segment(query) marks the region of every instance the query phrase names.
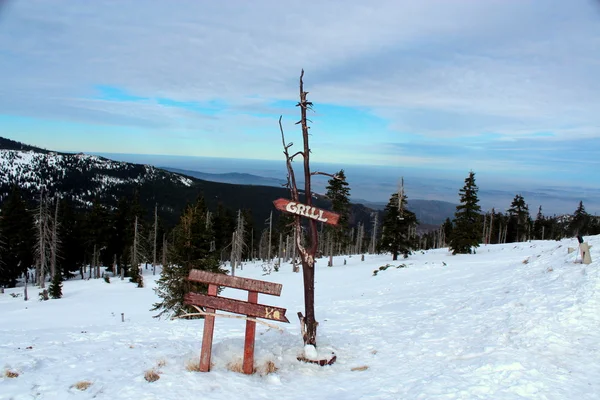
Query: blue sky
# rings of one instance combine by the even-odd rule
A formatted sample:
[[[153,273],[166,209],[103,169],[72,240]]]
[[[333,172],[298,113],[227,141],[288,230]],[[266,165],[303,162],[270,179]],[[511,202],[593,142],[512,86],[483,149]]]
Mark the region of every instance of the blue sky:
[[[464,177],[473,169],[483,181],[510,180],[523,184],[599,187],[600,139],[600,7],[593,0],[412,0],[283,2],[272,0],[214,2],[205,0],[151,1],[134,0],[108,1],[29,0],[4,2],[0,12],[0,135],[54,150],[199,156],[277,160],[283,157],[277,119],[282,114],[288,141],[300,144],[296,103],[299,72],[304,67],[306,89],[314,106],[311,143],[313,161],[345,165],[370,164],[424,171],[430,176]]]

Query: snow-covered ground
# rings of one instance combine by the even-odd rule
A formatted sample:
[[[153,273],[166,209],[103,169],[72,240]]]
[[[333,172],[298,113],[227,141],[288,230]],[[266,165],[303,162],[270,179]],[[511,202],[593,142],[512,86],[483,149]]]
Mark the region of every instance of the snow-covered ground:
[[[283,332],[258,324],[256,350],[257,375],[247,376],[227,369],[242,359],[244,321],[218,317],[214,330],[213,369],[208,373],[189,371],[186,365],[199,362],[203,320],[157,320],[149,310],[156,299],[151,271],[145,271],[146,288],[138,289],[133,284],[113,278],[108,285],[102,279],[64,282],[64,299],[38,302],[36,289],[30,288],[31,301],[9,295],[22,292],[22,288],[0,294],[0,399],[268,399],[600,399],[600,236],[589,238],[593,264],[580,265],[578,252],[568,254],[567,247],[577,247],[576,239],[484,246],[474,255],[451,256],[445,249],[420,252],[393,265],[406,264],[406,268],[389,268],[373,276],[374,269],[391,262],[390,256],[367,256],[363,263],[358,256],[335,259],[335,267],[327,268],[325,259],[317,261],[316,311],[319,324],[319,352],[335,351],[337,363],[324,367],[298,362],[296,358],[303,350],[296,313],[303,309],[302,276],[287,265],[265,277],[261,265],[246,264],[238,275],[283,283],[282,297],[259,295],[259,302],[287,308],[291,324],[280,324]],[[161,379],[151,383],[144,380],[144,372],[154,369]],[[226,288],[221,296],[243,298],[244,292]],[[270,375],[260,371],[269,360],[278,370]],[[92,384],[83,392],[73,385],[86,380]],[[13,371],[18,377],[7,377]]]

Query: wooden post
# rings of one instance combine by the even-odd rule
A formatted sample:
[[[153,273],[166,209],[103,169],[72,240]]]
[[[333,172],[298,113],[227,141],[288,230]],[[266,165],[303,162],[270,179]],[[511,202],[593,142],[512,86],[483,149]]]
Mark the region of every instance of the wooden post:
[[[253,374],[254,368],[254,346],[255,342],[256,322],[254,321],[247,320],[246,323],[245,342],[244,349],[243,370],[244,374]],[[258,301],[258,292],[250,291],[248,293],[248,303],[256,304]]]
[[[214,328],[215,316],[205,316],[203,336],[201,353],[200,362],[200,372],[209,372],[210,370],[212,348],[212,344]],[[217,286],[213,284],[209,284],[208,289],[208,296],[217,296]],[[215,309],[206,308],[206,313],[215,313]]]

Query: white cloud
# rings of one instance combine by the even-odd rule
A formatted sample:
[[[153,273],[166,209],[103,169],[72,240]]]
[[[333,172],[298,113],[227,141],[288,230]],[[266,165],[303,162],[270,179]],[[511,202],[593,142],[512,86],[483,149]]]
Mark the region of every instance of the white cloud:
[[[118,104],[88,100],[97,84],[116,86],[136,95],[190,101],[221,99],[234,109],[261,110],[272,100],[296,98],[299,70],[305,67],[307,88],[315,102],[367,107],[377,115],[390,119],[395,130],[433,136],[459,136],[490,132],[519,137],[542,131],[555,131],[559,138],[599,135],[600,78],[597,73],[600,62],[600,15],[587,0],[539,0],[535,1],[409,0],[301,2],[261,1],[140,1],[129,0],[59,1],[34,0],[9,3],[0,20],[0,109],[13,114],[65,117],[155,126],[180,126],[184,117],[191,130],[218,124],[197,114],[153,104]],[[431,120],[453,115],[446,127],[431,125]]]

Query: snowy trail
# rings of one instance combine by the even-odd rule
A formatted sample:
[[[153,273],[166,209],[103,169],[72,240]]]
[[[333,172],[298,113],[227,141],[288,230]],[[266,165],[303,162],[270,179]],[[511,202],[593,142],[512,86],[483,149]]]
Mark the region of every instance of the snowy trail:
[[[280,332],[260,325],[257,330],[256,366],[272,360],[279,369],[274,374],[246,376],[227,370],[227,365],[242,358],[244,327],[242,320],[217,319],[212,372],[204,374],[186,370],[186,363],[198,361],[203,321],[155,320],[149,310],[156,298],[152,290],[153,276],[146,275],[147,288],[138,289],[126,281],[113,279],[111,285],[99,280],[64,282],[65,299],[42,302],[11,297],[12,289],[0,297],[0,367],[20,373],[18,378],[0,377],[0,399],[63,399],[68,397],[119,399],[174,399],[191,398],[224,399],[310,398],[340,399],[600,399],[600,330],[600,272],[600,237],[590,237],[592,265],[574,264],[577,253],[567,254],[567,246],[574,246],[575,240],[483,246],[475,255],[452,256],[444,249],[421,252],[393,263],[387,256],[350,257],[344,267],[340,256],[332,268],[325,267],[326,260],[318,260],[316,299],[320,352],[334,351],[339,359],[333,366],[324,368],[295,361],[302,348],[297,319]],[[284,265],[281,271],[263,277],[261,266],[248,264],[236,274],[283,283],[282,297],[262,296],[258,299],[287,309],[290,317],[303,308],[301,274],[291,273],[291,266]],[[144,380],[144,371],[154,368],[161,372],[160,379],[152,384]],[[386,264],[406,264],[407,268],[389,268],[373,277],[373,271]],[[71,386],[84,379],[94,383],[84,392]],[[243,293],[227,288],[221,295],[242,298]],[[350,369],[368,365],[363,372]]]

